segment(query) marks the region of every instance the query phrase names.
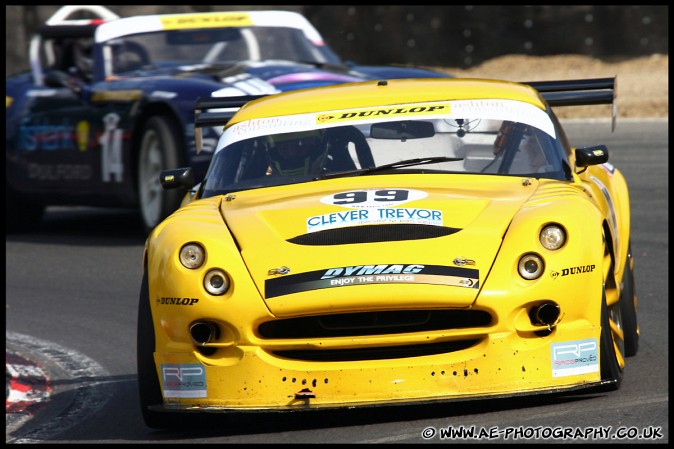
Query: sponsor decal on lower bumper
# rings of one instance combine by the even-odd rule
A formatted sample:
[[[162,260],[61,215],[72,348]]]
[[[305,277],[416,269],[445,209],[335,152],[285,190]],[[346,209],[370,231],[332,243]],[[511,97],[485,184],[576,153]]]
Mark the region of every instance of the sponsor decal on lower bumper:
[[[598,347],[597,339],[591,339],[571,341],[560,343],[555,343],[551,345],[552,372],[553,377],[561,377],[575,375],[585,374],[599,371],[598,356]]]
[[[206,379],[206,373],[204,367],[199,364],[161,364],[163,392],[165,398],[203,398],[207,397]]]

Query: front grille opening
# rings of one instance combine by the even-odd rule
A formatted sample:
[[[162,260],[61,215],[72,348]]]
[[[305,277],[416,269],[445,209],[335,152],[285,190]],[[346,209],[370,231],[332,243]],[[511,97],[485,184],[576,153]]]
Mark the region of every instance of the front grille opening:
[[[281,319],[262,323],[258,328],[258,333],[262,338],[269,339],[328,338],[333,337],[378,335],[387,334],[395,334],[489,326],[493,319],[488,312],[476,310],[401,310],[399,311],[386,311],[364,312],[326,315]]]
[[[466,349],[475,345],[481,340],[477,339],[467,340],[415,345],[363,348],[349,349],[325,350],[285,350],[272,352],[275,356],[291,359],[309,361],[329,361],[333,362],[348,361],[381,360],[414,357],[449,353]]]
[[[453,234],[461,230],[457,228],[430,225],[410,224],[390,224],[386,225],[370,225],[323,230],[298,236],[287,240],[288,242],[301,245],[322,246],[348,244],[369,243],[437,238]]]

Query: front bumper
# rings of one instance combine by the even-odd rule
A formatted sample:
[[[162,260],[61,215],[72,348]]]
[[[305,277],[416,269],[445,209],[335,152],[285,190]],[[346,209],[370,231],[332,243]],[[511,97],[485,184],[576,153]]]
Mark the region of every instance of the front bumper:
[[[524,338],[516,332],[491,334],[469,348],[450,353],[394,359],[339,362],[324,362],[291,360],[278,357],[257,346],[235,346],[221,350],[215,356],[205,357],[197,352],[181,353],[155,353],[155,360],[165,400],[161,410],[209,411],[302,410],[306,409],[363,407],[386,404],[408,404],[432,401],[447,401],[562,392],[602,385],[599,367],[599,327],[588,324],[582,328],[576,325],[558,326],[550,335],[543,337],[528,336]]]

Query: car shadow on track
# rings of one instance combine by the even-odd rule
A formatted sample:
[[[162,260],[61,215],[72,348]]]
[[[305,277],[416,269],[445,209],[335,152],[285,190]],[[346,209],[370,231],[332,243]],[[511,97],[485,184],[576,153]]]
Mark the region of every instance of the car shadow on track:
[[[89,246],[102,244],[120,246],[142,244],[147,236],[143,232],[138,212],[133,209],[128,209],[85,207],[48,207],[41,222],[34,225],[32,229],[6,234],[6,241],[17,242],[63,244],[78,246]]]
[[[182,440],[267,434],[307,430],[332,429],[342,427],[361,426],[388,423],[431,420],[512,410],[533,408],[583,400],[592,399],[595,394],[568,396],[549,395],[545,397],[536,397],[497,399],[470,400],[468,408],[465,401],[450,403],[438,403],[419,405],[381,406],[359,409],[298,411],[292,412],[265,412],[246,414],[216,414],[204,416],[189,422],[189,426],[182,430],[170,430],[165,431],[149,429],[147,438],[154,441]],[[264,426],[259,425],[264,421]]]

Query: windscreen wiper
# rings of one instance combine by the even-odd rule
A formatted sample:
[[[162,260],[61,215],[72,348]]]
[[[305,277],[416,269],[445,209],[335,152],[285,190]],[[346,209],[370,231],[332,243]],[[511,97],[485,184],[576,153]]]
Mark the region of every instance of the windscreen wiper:
[[[375,167],[341,172],[327,173],[315,178],[315,180],[332,178],[344,176],[354,176],[367,175],[387,170],[413,166],[444,162],[460,161],[464,158],[452,157],[431,157],[408,159],[387,164]]]

